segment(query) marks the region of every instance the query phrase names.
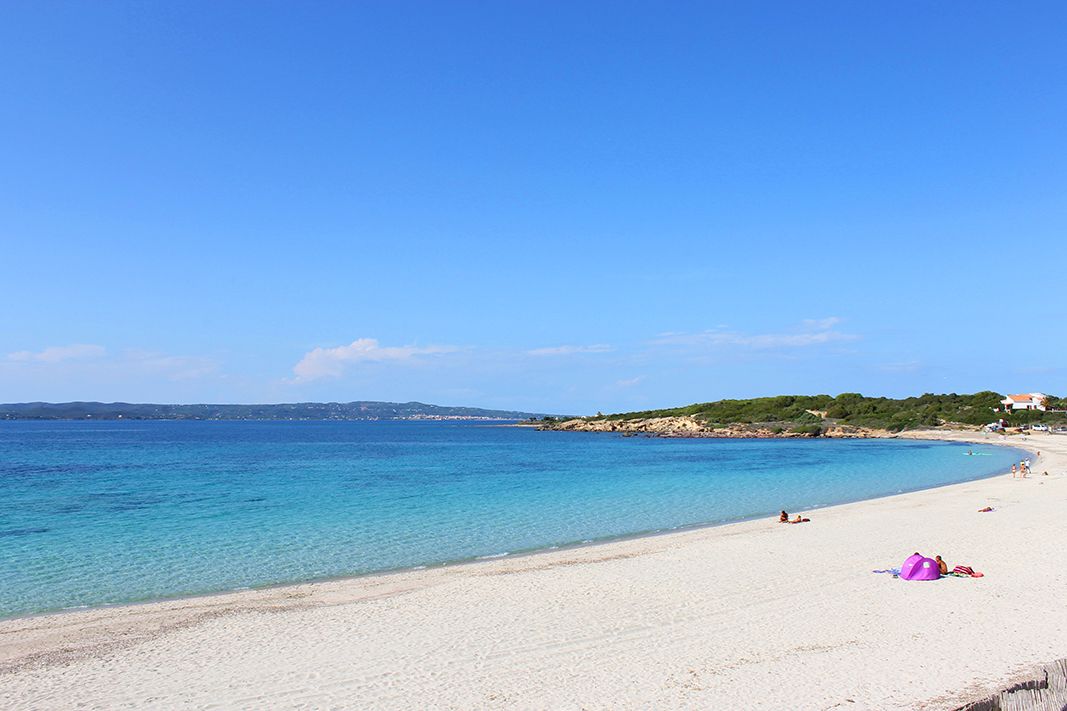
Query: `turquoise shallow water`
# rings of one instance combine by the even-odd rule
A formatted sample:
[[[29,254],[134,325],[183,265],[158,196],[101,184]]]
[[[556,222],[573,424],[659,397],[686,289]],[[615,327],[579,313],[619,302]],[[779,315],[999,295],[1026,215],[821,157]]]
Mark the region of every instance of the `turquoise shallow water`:
[[[628,438],[592,433],[560,433],[459,422],[0,422],[0,616],[150,599],[386,570],[532,550],[691,525],[720,523],[879,496],[978,478],[1002,471],[1023,456],[1018,450],[986,446],[886,440],[691,440]],[[965,456],[969,448],[988,456]]]

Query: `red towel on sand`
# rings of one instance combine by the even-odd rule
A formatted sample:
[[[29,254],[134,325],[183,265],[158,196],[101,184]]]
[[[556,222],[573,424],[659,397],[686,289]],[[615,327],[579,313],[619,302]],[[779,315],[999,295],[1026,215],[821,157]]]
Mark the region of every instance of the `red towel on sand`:
[[[979,572],[975,572],[973,569],[968,566],[957,565],[952,572],[977,578],[978,577],[983,577],[983,574]]]

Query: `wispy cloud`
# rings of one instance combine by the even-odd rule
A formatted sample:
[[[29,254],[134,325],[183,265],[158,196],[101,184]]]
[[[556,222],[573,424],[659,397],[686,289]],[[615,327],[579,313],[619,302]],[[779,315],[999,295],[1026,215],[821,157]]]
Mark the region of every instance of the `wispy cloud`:
[[[614,350],[610,345],[604,344],[594,344],[590,345],[565,345],[539,348],[526,351],[527,355],[536,356],[561,356],[577,354],[610,352]]]
[[[106,355],[106,350],[103,346],[88,344],[73,344],[64,346],[52,346],[36,352],[27,350],[19,351],[8,354],[7,359],[10,361],[28,363],[57,363],[74,360],[81,360],[101,358]]]
[[[921,369],[922,364],[919,360],[912,360],[890,363],[880,364],[879,369],[886,372],[907,373],[912,373]]]
[[[198,379],[216,374],[220,369],[219,363],[213,359],[194,356],[178,356],[148,351],[128,350],[123,353],[121,362],[150,375],[160,376],[168,379],[177,381]]]
[[[148,350],[126,349],[113,353],[101,345],[75,344],[64,346],[52,346],[39,351],[24,350],[10,353],[0,363],[4,371],[17,377],[76,378],[89,380],[143,377],[158,378],[170,380],[191,380],[216,374],[220,368],[219,363],[213,359],[195,356],[173,355]]]
[[[805,319],[794,331],[765,333],[749,333],[722,327],[694,333],[664,333],[652,340],[652,344],[657,345],[703,347],[736,347],[762,350],[802,348],[835,342],[858,340],[859,336],[839,331],[835,328],[841,321],[837,316],[820,319]]]
[[[841,323],[842,319],[838,317],[827,317],[819,319],[804,319],[801,323],[802,328],[806,330],[813,330],[815,331],[828,330]]]
[[[342,376],[349,367],[363,363],[393,363],[416,362],[422,357],[455,352],[461,349],[453,346],[381,346],[376,338],[360,338],[347,345],[327,348],[319,347],[307,352],[293,368],[294,377],[291,382],[301,383],[325,378]]]
[[[618,380],[614,384],[614,388],[623,389],[633,387],[637,385],[644,380],[644,375],[631,378]]]

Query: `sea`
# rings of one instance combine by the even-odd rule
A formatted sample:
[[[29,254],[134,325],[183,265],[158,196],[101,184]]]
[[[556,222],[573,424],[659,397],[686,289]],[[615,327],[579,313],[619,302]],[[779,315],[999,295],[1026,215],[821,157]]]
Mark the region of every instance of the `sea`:
[[[543,431],[499,423],[459,421],[0,421],[0,617],[169,598],[507,556],[695,526],[715,525],[939,486],[1002,473],[1026,454],[1010,448],[927,441],[798,439],[746,440],[623,437],[611,434]]]

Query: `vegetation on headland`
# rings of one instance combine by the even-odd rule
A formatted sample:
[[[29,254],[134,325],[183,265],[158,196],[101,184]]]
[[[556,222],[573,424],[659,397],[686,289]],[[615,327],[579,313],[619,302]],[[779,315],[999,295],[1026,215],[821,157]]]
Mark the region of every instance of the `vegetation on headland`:
[[[949,394],[932,394],[900,399],[869,397],[856,393],[844,393],[837,396],[824,395],[796,396],[790,395],[739,400],[723,400],[665,409],[613,414],[584,418],[587,423],[605,423],[683,417],[690,418],[700,426],[711,429],[739,426],[762,426],[774,434],[817,436],[829,427],[847,427],[895,431],[951,425],[979,426],[1003,419],[1009,427],[1036,423],[1059,424],[1067,423],[1067,402],[1062,398],[1050,396],[1046,401],[1047,411],[1023,411],[1003,412],[1001,402],[1004,396],[989,390],[969,395]]]

